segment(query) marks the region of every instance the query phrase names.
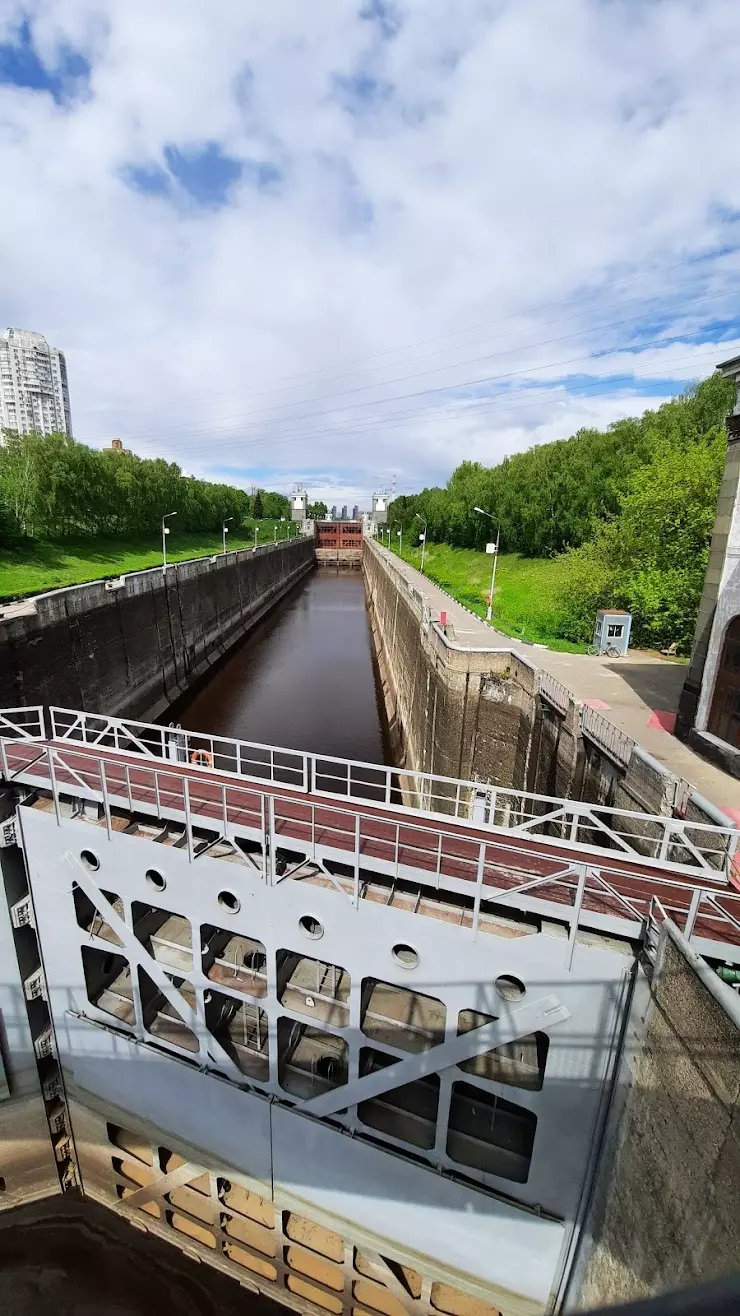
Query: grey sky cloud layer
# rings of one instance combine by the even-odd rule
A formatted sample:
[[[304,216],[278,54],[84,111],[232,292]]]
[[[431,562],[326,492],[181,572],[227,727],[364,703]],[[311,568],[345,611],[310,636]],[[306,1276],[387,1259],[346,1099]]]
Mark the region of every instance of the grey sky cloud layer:
[[[0,233],[3,262],[0,320],[41,331],[67,352],[76,437],[97,444],[119,434],[141,455],[164,454],[197,474],[288,489],[296,479],[330,502],[364,501],[395,474],[401,490],[443,480],[464,456],[492,463],[510,451],[644,409],[740,350],[740,9],[735,0],[563,0],[405,0],[254,2],[185,0],[6,0],[0,11]]]

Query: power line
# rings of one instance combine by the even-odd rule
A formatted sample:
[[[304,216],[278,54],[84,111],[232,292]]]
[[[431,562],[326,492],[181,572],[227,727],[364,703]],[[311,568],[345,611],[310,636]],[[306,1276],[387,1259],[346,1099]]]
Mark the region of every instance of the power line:
[[[251,417],[260,416],[290,407],[332,400],[425,377],[429,375],[435,375],[446,369],[456,370],[488,360],[509,356],[519,352],[530,351],[559,342],[564,342],[587,333],[598,334],[614,328],[642,322],[643,317],[631,317],[599,326],[590,327],[553,338],[515,346],[502,352],[488,353],[459,362],[450,367],[442,366],[386,380],[359,386],[306,399],[301,403],[291,402],[274,404],[232,417],[222,419],[240,422]],[[697,306],[703,303],[726,299],[731,293],[709,295],[680,305],[675,309],[682,309],[683,305]],[[205,422],[198,426],[186,430],[188,435],[212,431],[212,423]],[[464,381],[443,386],[447,389],[465,387],[478,382],[487,382],[485,377],[478,380]],[[660,343],[665,343],[665,338],[661,338],[636,345],[640,349]],[[171,434],[186,428],[185,424],[170,426],[167,432]],[[146,437],[154,431],[130,432],[131,437]],[[573,360],[591,360],[593,353],[584,356]],[[373,404],[384,399],[371,399],[368,404]],[[300,415],[285,419],[303,419]]]
[[[295,379],[311,379],[338,365],[351,365],[370,360],[377,360],[392,353],[410,350],[471,332],[487,324],[493,326],[558,306],[567,304],[580,296],[597,295],[599,289],[595,287],[520,311],[514,312],[497,319],[480,321],[473,325],[453,331],[448,334],[417,341],[413,343],[386,348],[376,353],[365,355],[322,367],[315,371],[303,372],[294,375],[280,376],[251,395],[256,396],[271,389],[275,385]],[[612,281],[609,287],[616,288],[667,274],[676,269],[692,266],[702,266],[711,261],[718,261],[727,255],[736,253],[720,252],[692,258],[624,279]],[[216,398],[223,397],[229,398],[239,396],[229,390],[190,399],[193,405],[200,401],[211,401]],[[670,297],[676,288],[663,293],[657,292],[646,296],[629,300],[647,300],[651,297]],[[676,286],[680,288],[691,286],[691,281]],[[710,267],[710,273],[714,273],[714,269]]]
[[[453,386],[447,385],[432,389],[419,390],[383,399],[348,405],[339,411],[349,411],[357,407],[377,406],[384,403],[443,393],[477,384],[486,383],[532,375],[539,371],[577,364],[592,360],[592,356],[581,356],[542,364],[537,366],[462,382]],[[229,431],[225,431],[226,438],[215,442],[213,437],[223,432],[211,427],[209,435],[210,447],[232,446],[238,441],[239,451],[266,444],[273,446],[281,442],[280,437],[265,436],[255,440],[238,440],[236,436],[229,438]],[[193,443],[187,443],[190,437],[201,443],[195,431],[178,441],[178,446],[186,452],[192,450]],[[718,353],[717,346],[700,353],[693,354],[684,360],[698,360]],[[332,414],[324,410],[301,417],[286,418],[286,421],[311,419]],[[662,338],[641,345],[642,349],[656,345],[669,346]],[[302,439],[313,437],[318,431],[304,431],[296,437]],[[381,415],[376,423],[379,428],[388,422]],[[497,394],[490,395],[480,400],[483,404]],[[671,370],[679,363],[670,362]],[[631,376],[623,375],[616,378],[626,378]],[[468,407],[474,404],[468,401]]]

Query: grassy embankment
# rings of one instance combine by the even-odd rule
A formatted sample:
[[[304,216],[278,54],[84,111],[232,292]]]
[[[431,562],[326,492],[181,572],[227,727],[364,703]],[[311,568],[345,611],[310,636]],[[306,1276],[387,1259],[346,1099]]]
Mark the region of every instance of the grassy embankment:
[[[559,637],[558,595],[567,568],[563,558],[529,559],[513,553],[501,555],[497,566],[493,618],[496,628],[512,637],[535,643],[543,643],[554,649],[572,652],[585,652],[586,645],[569,642]],[[492,558],[484,553],[451,547],[445,544],[429,543],[425,555],[425,574],[473,612],[485,618],[491,574]],[[404,547],[403,558],[418,568],[420,564],[421,549]]]
[[[0,600],[14,599],[88,581],[116,576],[160,565],[162,561],[161,536],[155,535],[144,538],[86,537],[51,540],[22,539],[0,549]],[[222,538],[219,532],[178,533],[173,522],[167,545],[168,563],[222,552]],[[251,548],[254,544],[254,523],[247,523],[238,532],[231,526],[227,539],[227,549]],[[289,524],[265,520],[258,523],[258,543],[273,542],[276,527],[279,538],[284,538],[289,530],[294,535],[295,531]]]

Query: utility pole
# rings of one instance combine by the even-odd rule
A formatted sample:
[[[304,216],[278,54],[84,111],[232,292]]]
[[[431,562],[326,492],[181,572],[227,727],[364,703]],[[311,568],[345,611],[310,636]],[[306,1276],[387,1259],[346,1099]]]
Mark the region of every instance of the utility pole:
[[[415,518],[423,521],[423,530],[419,537],[420,541],[422,545],[420,569],[422,574],[424,573],[424,561],[426,540],[428,521],[418,513],[417,513]]]
[[[166,522],[177,514],[176,510],[162,517],[162,554],[163,560],[162,569],[165,574],[167,566],[166,553],[166,538],[169,534],[171,530],[167,527]]]
[[[500,538],[500,521],[498,521],[497,538],[495,544],[491,546],[493,553],[493,561],[489,601],[487,609],[486,620],[490,624],[492,620],[493,602],[497,561],[498,557]],[[497,521],[495,517],[484,509],[476,506],[473,510],[489,518],[493,522]]]

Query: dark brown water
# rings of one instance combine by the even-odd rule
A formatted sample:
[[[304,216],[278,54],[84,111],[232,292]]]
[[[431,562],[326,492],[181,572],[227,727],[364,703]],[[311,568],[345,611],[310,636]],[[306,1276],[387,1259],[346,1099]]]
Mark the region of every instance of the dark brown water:
[[[285,598],[200,688],[180,701],[170,715],[188,729],[370,762],[390,762],[385,743],[380,696],[361,572],[339,572],[319,568],[308,576]]]

